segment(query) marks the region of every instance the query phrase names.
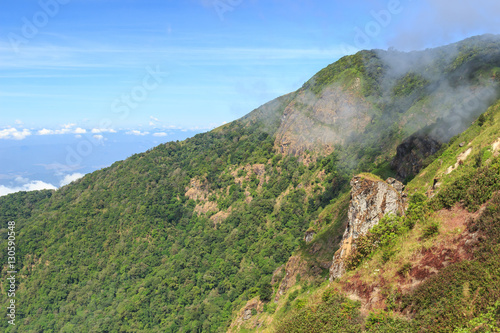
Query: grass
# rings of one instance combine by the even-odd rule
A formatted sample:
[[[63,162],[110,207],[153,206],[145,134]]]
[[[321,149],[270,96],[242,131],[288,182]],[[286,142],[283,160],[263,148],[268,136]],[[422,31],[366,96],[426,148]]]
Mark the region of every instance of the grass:
[[[369,180],[376,181],[380,181],[384,182],[384,181],[381,177],[371,173],[361,173],[356,176],[361,177]]]
[[[466,174],[476,167],[476,161],[479,156],[483,157],[485,153],[483,148],[490,147],[500,136],[500,101],[489,108],[485,114],[486,122],[490,126],[479,126],[478,122],[474,123],[470,128],[453,140],[453,141],[440,157],[435,160],[422,172],[409,183],[407,187],[409,193],[426,193],[433,185],[434,179],[438,179],[442,186],[446,186],[450,184],[459,177]],[[447,169],[457,163],[458,155],[464,152],[472,146],[472,152],[463,164],[449,174],[446,174]],[[458,146],[463,142],[465,143],[463,147]],[[482,163],[488,163],[486,160]],[[492,153],[489,158],[493,157]]]

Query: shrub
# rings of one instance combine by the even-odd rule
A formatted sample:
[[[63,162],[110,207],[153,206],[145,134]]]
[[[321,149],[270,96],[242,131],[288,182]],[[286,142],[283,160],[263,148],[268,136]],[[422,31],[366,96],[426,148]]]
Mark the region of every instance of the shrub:
[[[295,308],[297,309],[301,309],[304,308],[307,302],[307,300],[305,299],[298,299],[295,304]]]
[[[323,293],[321,302],[309,306],[302,303],[298,300],[293,311],[281,322],[279,323],[275,332],[280,333],[302,332],[306,333],[315,332],[321,333],[336,332],[355,333],[362,332],[362,319],[359,310],[360,306],[360,302],[354,302],[341,295],[331,288]]]
[[[481,114],[478,119],[478,125],[482,127],[486,121],[486,118],[484,114]]]
[[[389,261],[394,255],[396,252],[395,250],[391,249],[387,249],[383,251],[382,256],[382,262],[385,263]]]
[[[431,222],[429,225],[425,226],[422,232],[422,239],[427,239],[432,237],[438,234],[439,232],[439,226],[438,222]]]
[[[264,304],[264,311],[272,315],[273,314],[274,314],[277,308],[277,303],[268,303]]]
[[[383,261],[388,261],[390,257],[394,254],[394,250],[392,248],[398,236],[406,232],[408,228],[402,223],[403,218],[392,215],[388,215],[381,219],[379,223],[372,228],[367,234],[360,237],[356,240],[356,247],[346,260],[346,267],[349,271],[359,266],[364,259],[368,257],[378,248],[384,248]]]
[[[296,299],[299,293],[299,290],[298,289],[294,291],[290,294],[289,293],[288,299],[290,302]]]
[[[481,332],[496,333],[500,333],[500,301],[497,301],[494,305],[488,308],[488,312],[484,313],[473,319],[469,321],[466,327],[460,328],[455,330],[454,333],[466,333]]]
[[[412,267],[411,263],[407,263],[403,265],[398,271],[399,274],[404,276],[405,275],[409,273]]]
[[[389,315],[386,311],[380,310],[382,311],[370,312],[366,320],[366,328],[370,328],[386,321],[387,321]]]
[[[418,193],[411,196],[409,201],[408,208],[406,212],[406,216],[404,218],[404,224],[408,229],[412,229],[415,225],[417,223],[421,221],[425,220],[426,217],[430,210],[428,206],[428,200],[426,196],[422,194]]]
[[[370,313],[367,319],[365,332],[370,333],[415,333],[419,331],[417,327],[411,322],[407,321],[403,319],[393,317],[391,314],[384,311],[378,311],[380,312]]]

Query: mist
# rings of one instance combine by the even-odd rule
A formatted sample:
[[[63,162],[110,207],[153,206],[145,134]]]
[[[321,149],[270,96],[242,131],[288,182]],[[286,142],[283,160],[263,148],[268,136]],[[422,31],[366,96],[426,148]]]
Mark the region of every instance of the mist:
[[[500,2],[494,0],[462,1],[440,0],[422,0],[423,8],[417,12],[410,12],[406,13],[403,22],[394,33],[394,37],[388,40],[388,44],[401,50],[409,51],[422,49],[430,47],[434,47],[448,43],[453,40],[457,41],[470,36],[486,33],[500,33]]]
[[[457,43],[429,50],[408,52],[376,50],[376,54],[383,64],[385,71],[382,81],[383,91],[382,100],[394,100],[394,89],[399,80],[409,74],[421,78],[427,82],[424,93],[429,96],[428,100],[422,105],[421,109],[426,108],[425,113],[415,108],[412,113],[414,123],[428,125],[435,124],[430,134],[437,140],[441,142],[446,142],[452,137],[463,131],[499,97],[499,85],[488,76],[471,77],[486,63],[490,66],[500,66],[500,35],[485,35],[466,40],[469,46],[465,47],[463,43]],[[409,96],[396,98],[395,103],[403,106],[401,112],[406,111],[405,107],[415,107],[415,96]],[[474,47],[484,48],[489,46],[493,51],[488,56],[469,54]]]

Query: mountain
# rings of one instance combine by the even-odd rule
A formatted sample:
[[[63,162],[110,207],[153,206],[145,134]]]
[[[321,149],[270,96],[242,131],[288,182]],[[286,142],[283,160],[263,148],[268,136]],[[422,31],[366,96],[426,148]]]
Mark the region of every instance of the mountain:
[[[500,328],[500,233],[500,101],[497,101],[463,133],[444,145],[421,172],[407,184],[402,197],[397,195],[398,183],[393,180],[386,182],[374,175],[362,174],[352,178],[352,199],[344,210],[348,224],[340,248],[334,256],[331,271],[331,282],[315,286],[316,278],[309,269],[297,271],[296,267],[308,267],[315,259],[313,255],[325,246],[324,231],[319,231],[313,239],[295,253],[295,258],[287,263],[283,275],[287,276],[287,289],[278,302],[270,305],[245,322],[233,321],[233,327],[244,328],[256,327],[255,321],[263,322],[273,332],[497,332]],[[395,192],[391,201],[377,200],[381,188],[387,188],[386,192]],[[393,206],[394,214],[381,217],[376,213],[387,204]],[[406,203],[406,212],[402,215],[396,210]],[[374,227],[370,225],[375,218],[379,218]],[[368,226],[372,228],[368,231],[360,229]]]
[[[16,221],[16,326],[2,320],[0,326],[7,332],[212,332],[256,330],[307,332],[339,331],[409,331],[421,326],[433,331],[432,321],[437,319],[443,333],[490,315],[497,294],[496,231],[498,172],[500,37],[487,34],[433,50],[410,52],[372,50],[345,57],[316,74],[297,91],[271,101],[238,120],[181,142],[169,142],[93,173],[58,190],[13,194],[0,198],[2,275],[7,276],[8,221]],[[329,282],[334,254],[344,242],[343,235],[349,222],[351,178],[358,174],[376,185],[393,176],[406,183],[407,211],[398,218],[382,216],[370,233],[360,234],[353,249],[342,276]],[[459,247],[441,247],[448,265],[433,265],[440,244],[473,240],[462,238],[464,232],[489,239],[455,257],[450,254]],[[431,303],[448,292],[455,295],[433,308]],[[449,289],[435,287],[445,279],[453,279]],[[0,303],[9,303],[4,283]],[[463,316],[452,314],[458,303],[463,307]],[[454,214],[471,220],[455,222]]]

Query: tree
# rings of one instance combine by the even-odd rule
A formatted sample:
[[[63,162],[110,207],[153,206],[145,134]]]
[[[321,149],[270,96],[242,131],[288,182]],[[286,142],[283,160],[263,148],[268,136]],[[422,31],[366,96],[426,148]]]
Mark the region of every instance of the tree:
[[[272,296],[273,292],[272,286],[268,283],[264,283],[260,285],[259,290],[259,296],[261,301],[266,302],[270,301]]]

